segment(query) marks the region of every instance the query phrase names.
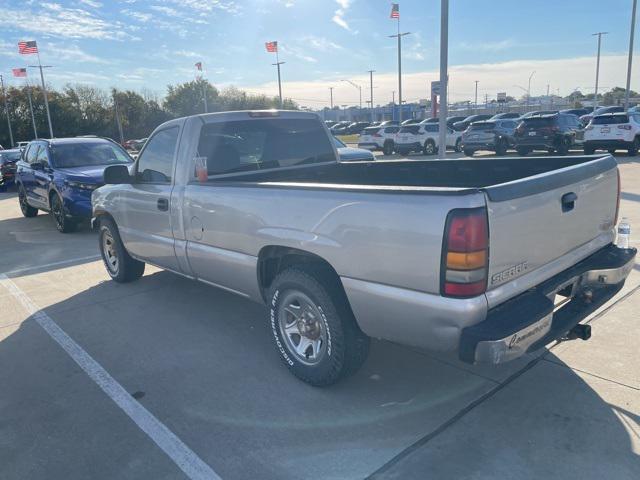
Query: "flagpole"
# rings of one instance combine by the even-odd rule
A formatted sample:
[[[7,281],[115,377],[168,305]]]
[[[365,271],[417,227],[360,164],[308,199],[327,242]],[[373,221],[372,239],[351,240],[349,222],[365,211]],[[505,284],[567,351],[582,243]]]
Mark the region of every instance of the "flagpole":
[[[42,86],[43,90],[43,94],[45,102],[46,111],[47,115],[50,138],[53,139],[53,132],[51,119],[47,92],[44,79],[43,70],[39,53],[39,49],[37,52],[38,61],[38,65],[40,72]]]
[[[27,94],[28,98],[31,117],[34,131],[34,139],[37,139],[38,137],[35,119],[33,108],[31,92],[31,87],[27,80],[26,88],[27,86]]]
[[[277,68],[278,84],[279,94],[280,108],[283,109],[283,100],[282,95],[281,80],[281,76],[280,67],[281,63],[285,63],[279,61],[279,56],[277,44],[276,45],[276,64]]]
[[[399,113],[398,117],[399,119],[399,123],[401,123],[403,118],[402,111],[402,80],[401,45],[401,38],[406,35],[411,34],[408,32],[400,33],[400,18],[398,10],[397,25],[397,35],[390,35],[389,38],[397,38],[398,58],[398,97]]]
[[[4,103],[5,113],[7,117],[8,127],[11,147],[14,147],[14,142],[11,124],[8,105],[8,100],[7,95],[5,92],[3,77],[0,73],[0,85],[2,93],[4,99]]]

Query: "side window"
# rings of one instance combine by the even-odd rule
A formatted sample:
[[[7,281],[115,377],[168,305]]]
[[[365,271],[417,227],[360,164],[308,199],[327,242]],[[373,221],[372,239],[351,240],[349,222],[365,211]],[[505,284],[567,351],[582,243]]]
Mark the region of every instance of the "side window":
[[[25,156],[25,161],[30,164],[35,162],[37,157],[39,146],[40,148],[39,144],[31,144],[28,149]]]
[[[387,127],[384,132],[387,134],[393,134],[398,133],[399,129],[398,127]]]
[[[139,182],[146,183],[170,183],[172,175],[174,154],[177,142],[179,128],[176,126],[159,131],[147,141],[146,145],[138,160],[137,169],[137,178]]]
[[[48,156],[47,149],[43,144],[38,151],[36,158],[36,163],[39,163],[45,166],[49,166]]]

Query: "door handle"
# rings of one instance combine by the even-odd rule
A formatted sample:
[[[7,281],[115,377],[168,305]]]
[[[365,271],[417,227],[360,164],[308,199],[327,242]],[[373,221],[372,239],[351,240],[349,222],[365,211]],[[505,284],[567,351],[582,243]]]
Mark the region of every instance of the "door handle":
[[[157,206],[158,210],[163,211],[167,211],[169,207],[169,202],[167,198],[159,198],[157,201]]]
[[[575,203],[577,200],[577,196],[574,192],[570,192],[565,194],[561,197],[562,207],[562,212],[565,213],[574,209],[575,205]]]

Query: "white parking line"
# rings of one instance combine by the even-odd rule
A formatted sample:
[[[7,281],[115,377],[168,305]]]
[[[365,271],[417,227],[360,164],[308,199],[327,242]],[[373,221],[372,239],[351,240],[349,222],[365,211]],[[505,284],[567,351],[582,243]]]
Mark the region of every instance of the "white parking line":
[[[21,290],[6,274],[0,274],[0,284],[13,295],[33,318],[65,351],[85,372],[129,417],[144,432],[157,444],[188,477],[193,480],[210,480],[221,479],[216,473],[171,431],[136,400],[97,362],[56,324],[54,320],[41,310],[37,306],[26,293]]]
[[[63,265],[83,262],[88,261],[97,260],[101,258],[100,255],[93,255],[89,256],[69,259],[36,266],[22,268],[9,271],[4,273],[4,275],[9,276],[13,276],[26,273],[33,271],[45,270],[54,267]]]

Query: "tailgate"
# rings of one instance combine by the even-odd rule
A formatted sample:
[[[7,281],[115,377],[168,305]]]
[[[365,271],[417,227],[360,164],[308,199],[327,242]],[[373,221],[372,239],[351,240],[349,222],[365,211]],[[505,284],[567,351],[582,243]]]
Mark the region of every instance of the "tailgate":
[[[490,244],[487,298],[491,307],[537,284],[582,259],[613,240],[618,190],[617,164],[611,155],[606,157],[484,189],[487,196]]]

